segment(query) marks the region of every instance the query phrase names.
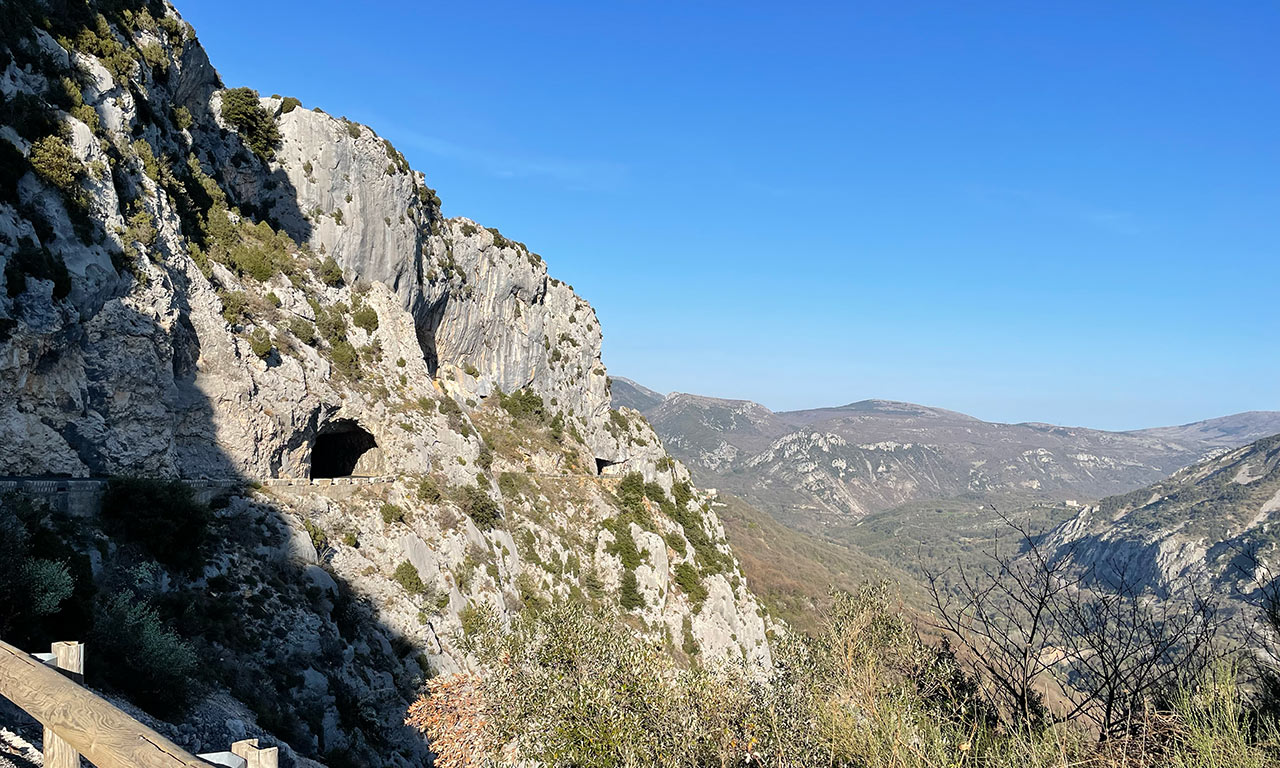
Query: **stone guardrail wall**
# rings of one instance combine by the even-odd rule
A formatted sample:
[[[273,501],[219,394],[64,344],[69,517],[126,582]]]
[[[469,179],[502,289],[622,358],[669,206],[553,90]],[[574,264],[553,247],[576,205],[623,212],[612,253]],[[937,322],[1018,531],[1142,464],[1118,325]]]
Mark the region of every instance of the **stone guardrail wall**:
[[[109,480],[103,478],[1,478],[0,483],[0,498],[13,491],[40,498],[58,511],[78,515],[94,514],[99,509],[102,495]],[[392,476],[373,477],[305,478],[269,478],[259,481],[262,486],[277,488],[334,487],[389,484],[396,479]],[[197,500],[206,503],[228,489],[247,486],[251,481],[236,479],[202,479],[182,479],[193,490]]]

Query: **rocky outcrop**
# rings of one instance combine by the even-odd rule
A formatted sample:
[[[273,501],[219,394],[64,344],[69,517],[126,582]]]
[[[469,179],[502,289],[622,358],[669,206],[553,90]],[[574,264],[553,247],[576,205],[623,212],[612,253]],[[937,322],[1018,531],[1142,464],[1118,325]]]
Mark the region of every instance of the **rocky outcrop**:
[[[1261,586],[1273,588],[1280,536],[1280,437],[1276,435],[1186,468],[1155,485],[1089,505],[1045,537],[1046,550],[1096,575],[1104,587],[1109,574],[1119,572],[1140,592],[1163,596],[1192,584],[1206,595],[1218,595],[1238,603],[1233,610],[1252,612],[1244,607]]]

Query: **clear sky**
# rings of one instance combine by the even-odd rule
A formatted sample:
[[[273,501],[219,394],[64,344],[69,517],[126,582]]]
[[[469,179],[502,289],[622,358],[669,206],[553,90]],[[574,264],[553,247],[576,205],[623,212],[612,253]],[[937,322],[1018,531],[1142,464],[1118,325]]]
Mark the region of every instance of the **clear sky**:
[[[686,1],[373,3],[177,0],[229,86],[247,85],[371,125],[393,141],[439,191],[447,215],[465,215],[528,244],[598,309],[609,370],[657,389],[755,399],[777,410],[839,404],[872,397],[916,401],[1001,421],[1033,420],[1118,429],[1178,423],[1249,409],[1280,409],[1280,7],[1268,2],[759,3]]]

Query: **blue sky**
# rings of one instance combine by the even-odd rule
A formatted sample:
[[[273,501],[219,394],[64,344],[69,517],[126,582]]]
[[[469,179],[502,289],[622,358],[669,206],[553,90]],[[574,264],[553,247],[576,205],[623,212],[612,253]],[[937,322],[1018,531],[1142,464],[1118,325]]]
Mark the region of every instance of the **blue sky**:
[[[565,2],[369,3],[179,0],[227,84],[287,95],[372,126],[393,141],[440,192],[447,215],[466,215],[530,246],[597,308],[609,370],[657,389],[754,399],[776,409],[830,405],[874,397],[922,402],[1000,421],[1032,420],[1119,429],[1178,423],[1249,409],[1280,409],[1280,48],[1280,6],[1268,3],[943,3]]]

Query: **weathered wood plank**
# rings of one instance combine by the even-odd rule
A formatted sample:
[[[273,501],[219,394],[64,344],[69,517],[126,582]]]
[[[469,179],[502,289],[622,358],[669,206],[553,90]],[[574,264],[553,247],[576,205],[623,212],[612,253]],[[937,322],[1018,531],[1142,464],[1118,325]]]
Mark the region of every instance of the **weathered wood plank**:
[[[44,768],[80,768],[80,755],[64,740],[46,726],[43,732],[43,748]],[[54,642],[51,648],[57,668],[69,678],[78,683],[83,681],[84,663],[84,646],[77,642]]]
[[[0,694],[7,698],[61,738],[73,749],[99,768],[209,768],[207,764],[186,752],[158,733],[137,721],[118,708],[18,649],[0,640]]]
[[[232,753],[246,759],[248,768],[278,768],[278,748],[272,747],[262,749],[258,748],[258,739],[247,739],[231,744]]]

